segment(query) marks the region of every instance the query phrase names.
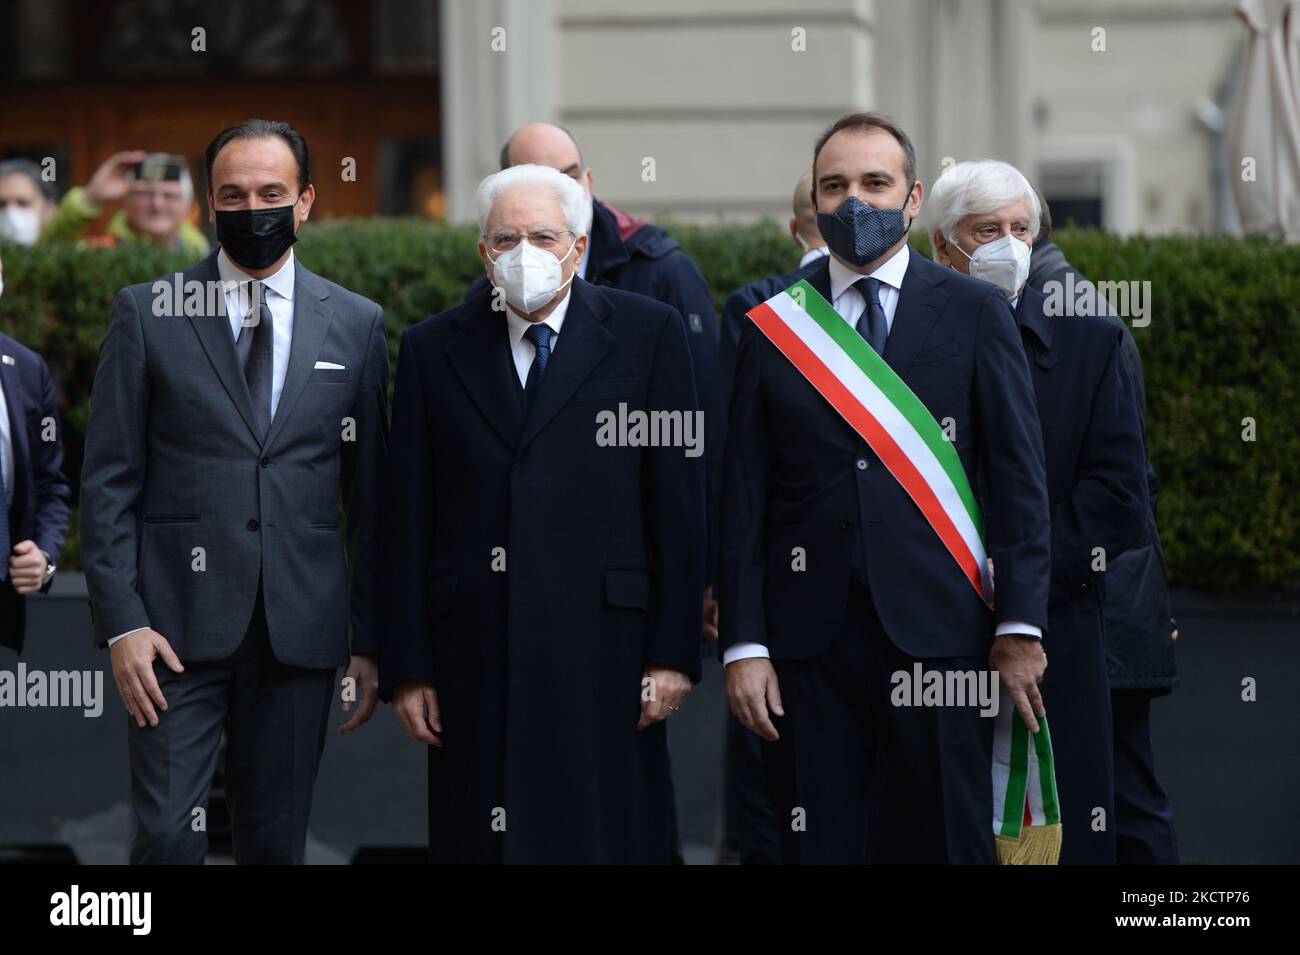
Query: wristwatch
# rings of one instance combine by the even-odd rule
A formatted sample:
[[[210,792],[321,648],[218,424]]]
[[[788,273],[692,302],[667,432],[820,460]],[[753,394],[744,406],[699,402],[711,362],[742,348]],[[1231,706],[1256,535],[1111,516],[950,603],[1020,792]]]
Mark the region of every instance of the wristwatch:
[[[41,552],[47,561],[47,565],[42,583],[42,586],[48,585],[53,577],[57,569],[56,561],[46,552],[42,550]]]

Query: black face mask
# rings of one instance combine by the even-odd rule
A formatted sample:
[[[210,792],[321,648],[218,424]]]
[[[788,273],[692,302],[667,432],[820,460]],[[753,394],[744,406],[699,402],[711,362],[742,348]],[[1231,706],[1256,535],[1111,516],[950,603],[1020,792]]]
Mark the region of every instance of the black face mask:
[[[261,270],[275,263],[296,240],[293,217],[296,201],[288,205],[270,208],[217,211],[215,215],[217,239],[232,261],[246,269]]]

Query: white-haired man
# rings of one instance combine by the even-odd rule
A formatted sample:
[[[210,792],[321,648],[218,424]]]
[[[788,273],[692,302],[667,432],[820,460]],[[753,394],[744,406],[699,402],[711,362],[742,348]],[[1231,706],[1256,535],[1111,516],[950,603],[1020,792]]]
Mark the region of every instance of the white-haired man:
[[[521,164],[491,175],[479,186],[480,254],[491,287],[404,333],[397,371],[386,515],[391,590],[380,656],[381,697],[392,700],[407,735],[429,746],[430,854],[434,862],[668,862],[671,850],[670,784],[664,720],[678,709],[699,673],[699,597],[704,585],[704,474],[698,410],[683,319],[675,309],[645,297],[590,285],[575,274],[586,247],[592,207],[580,185],[551,168]]]
[[[1040,227],[1040,204],[1034,191],[1020,171],[1003,161],[981,160],[953,165],[935,182],[931,195],[932,236],[937,262],[998,285],[1012,304],[1029,364],[1044,445],[1051,516],[1051,582],[1043,646],[1050,663],[1039,690],[1049,710],[1062,824],[1062,863],[1112,863],[1116,862],[1111,715],[1102,626],[1103,590],[1106,565],[1136,542],[1144,526],[1147,503],[1145,458],[1134,393],[1121,358],[1122,330],[1102,318],[1049,317],[1043,293],[1027,284],[1031,247]]]

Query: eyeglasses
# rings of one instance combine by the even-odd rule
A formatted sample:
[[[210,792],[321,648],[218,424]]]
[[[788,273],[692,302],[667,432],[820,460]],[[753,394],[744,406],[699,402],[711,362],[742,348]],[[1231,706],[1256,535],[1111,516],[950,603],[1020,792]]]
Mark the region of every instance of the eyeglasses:
[[[505,231],[482,237],[493,252],[500,253],[508,252],[518,246],[522,238],[526,238],[530,245],[545,251],[554,251],[566,247],[565,236],[576,236],[574,232],[567,230],[540,229],[529,232],[522,236],[518,233]]]

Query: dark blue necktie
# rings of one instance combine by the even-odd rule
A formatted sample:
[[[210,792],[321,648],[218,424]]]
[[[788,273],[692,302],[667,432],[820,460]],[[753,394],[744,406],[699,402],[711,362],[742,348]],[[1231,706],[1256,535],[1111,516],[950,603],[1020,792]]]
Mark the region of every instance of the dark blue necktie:
[[[883,356],[888,332],[886,318],[879,299],[880,280],[872,277],[865,277],[856,281],[853,286],[861,293],[866,302],[866,307],[856,326],[858,332],[878,354]]]
[[[525,409],[530,408],[539,390],[550,360],[551,354],[552,329],[543,323],[536,323],[527,329],[524,336],[536,349],[535,358],[529,370],[524,390],[525,398]]]

